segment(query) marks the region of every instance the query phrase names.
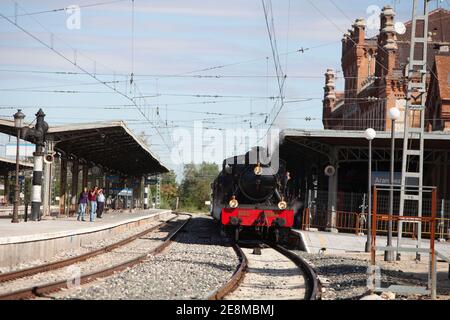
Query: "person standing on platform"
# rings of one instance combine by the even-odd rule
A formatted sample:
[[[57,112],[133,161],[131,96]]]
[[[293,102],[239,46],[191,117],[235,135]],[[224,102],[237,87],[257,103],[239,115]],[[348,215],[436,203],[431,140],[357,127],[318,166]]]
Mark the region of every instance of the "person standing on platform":
[[[78,216],[77,220],[80,221],[85,221],[84,215],[85,216],[88,199],[88,191],[87,187],[84,187],[83,191],[80,193],[79,198],[78,205],[79,203],[78,212]]]
[[[94,186],[89,193],[88,200],[89,198],[90,210],[90,222],[94,222],[94,216],[96,213],[97,207],[97,203],[98,187]]]
[[[104,209],[105,201],[105,196],[103,192],[103,189],[99,189],[98,191],[97,202],[97,218],[102,218],[102,214]]]

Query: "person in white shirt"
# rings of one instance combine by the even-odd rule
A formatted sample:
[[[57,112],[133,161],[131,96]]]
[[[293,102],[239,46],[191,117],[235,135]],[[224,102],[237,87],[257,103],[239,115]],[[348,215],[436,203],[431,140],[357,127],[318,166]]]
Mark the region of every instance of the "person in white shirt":
[[[101,189],[98,191],[97,200],[97,218],[102,218],[102,214],[104,209],[105,201],[105,196],[103,192],[103,189]]]

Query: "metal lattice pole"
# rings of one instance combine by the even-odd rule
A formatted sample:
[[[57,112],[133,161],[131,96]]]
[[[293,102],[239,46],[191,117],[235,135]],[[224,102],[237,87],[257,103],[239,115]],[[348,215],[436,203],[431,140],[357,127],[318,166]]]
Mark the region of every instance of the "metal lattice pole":
[[[404,216],[405,201],[413,201],[417,203],[417,217],[422,217],[422,202],[423,170],[424,146],[425,109],[426,97],[427,54],[428,29],[428,0],[414,0],[413,9],[412,25],[408,74],[408,89],[404,120],[404,134],[401,185],[399,215]],[[401,246],[403,221],[399,219],[398,226],[397,251],[397,260],[401,259],[399,251]],[[411,170],[410,163],[411,157],[419,157],[419,163],[418,170]],[[410,113],[420,118],[420,124],[419,128],[413,127],[414,123],[410,123]],[[417,248],[421,247],[421,223],[416,221],[418,227]],[[418,189],[413,191],[407,187],[411,185],[411,180],[418,181]],[[421,21],[423,30],[420,35],[416,35]],[[423,1],[423,10],[418,10],[418,3]],[[418,143],[419,149],[412,149],[414,141]],[[420,254],[416,251],[416,258],[420,260]],[[421,52],[420,58],[416,55]]]
[[[158,208],[159,210],[161,203],[161,179],[160,175],[157,175],[156,193],[156,208]]]
[[[148,201],[149,199],[149,195],[150,185],[147,185],[146,183],[144,190],[144,209],[148,209],[149,208]]]

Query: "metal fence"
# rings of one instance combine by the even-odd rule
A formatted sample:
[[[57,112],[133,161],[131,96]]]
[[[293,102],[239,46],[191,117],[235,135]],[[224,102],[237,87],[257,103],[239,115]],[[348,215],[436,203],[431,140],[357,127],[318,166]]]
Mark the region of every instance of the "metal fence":
[[[336,224],[335,226],[340,232],[360,234],[367,231],[367,194],[361,193],[337,192]],[[327,226],[329,212],[328,207],[328,199],[329,193],[326,191],[319,191],[315,192],[311,192],[311,198],[302,214],[302,229],[315,228],[322,230],[326,230]],[[444,199],[439,199],[436,204],[437,211],[436,228],[436,236],[443,239],[450,239],[450,200]],[[380,214],[389,214],[389,202],[390,196],[388,191],[384,193],[379,193],[377,197],[377,212]],[[413,237],[417,236],[417,223],[403,223],[402,235]],[[424,218],[431,216],[432,203],[431,196],[424,194],[422,210]],[[416,215],[418,205],[407,201],[405,203],[404,216],[410,216]],[[400,199],[400,192],[394,192],[393,209],[394,216],[398,216]],[[388,221],[377,221],[377,230],[379,234],[386,234],[388,229]],[[430,227],[430,223],[424,221],[422,224],[422,237],[429,237],[431,232]],[[393,233],[397,235],[397,223],[393,223]]]

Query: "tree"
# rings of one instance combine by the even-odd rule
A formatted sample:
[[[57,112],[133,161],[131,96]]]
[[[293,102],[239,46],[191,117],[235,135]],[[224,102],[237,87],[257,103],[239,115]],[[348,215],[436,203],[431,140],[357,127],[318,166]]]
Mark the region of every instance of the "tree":
[[[176,182],[176,173],[172,170],[167,173],[164,173],[161,177],[161,207],[169,209],[170,208],[175,208],[176,197],[178,196],[178,186]]]
[[[205,162],[200,165],[190,164],[186,164],[184,167],[184,178],[180,185],[179,191],[181,204],[184,209],[193,210],[207,211],[208,207],[204,203],[210,199],[211,188],[211,184],[219,172],[219,168],[217,164],[205,163]]]

